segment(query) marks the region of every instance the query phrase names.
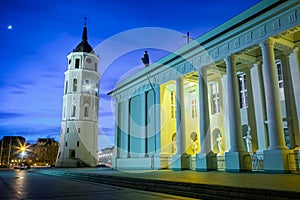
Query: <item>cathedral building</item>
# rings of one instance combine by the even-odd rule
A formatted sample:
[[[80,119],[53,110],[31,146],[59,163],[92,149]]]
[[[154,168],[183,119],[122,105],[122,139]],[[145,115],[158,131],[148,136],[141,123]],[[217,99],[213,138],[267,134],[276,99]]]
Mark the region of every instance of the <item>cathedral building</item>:
[[[182,170],[187,169],[201,171],[214,170],[237,171],[259,171],[279,173],[291,172],[299,169],[300,119],[300,0],[262,0],[254,6],[161,59],[128,78],[117,84],[115,89],[109,94],[115,99],[115,145],[113,163],[113,167],[117,169],[165,169]]]
[[[60,145],[57,157],[56,164],[57,167],[70,167],[93,166],[98,165],[97,147],[98,145],[98,117],[99,97],[98,92],[100,76],[98,72],[98,64],[99,58],[95,53],[87,40],[87,28],[85,23],[82,36],[82,40],[73,51],[67,56],[68,60],[68,67],[65,73],[64,90],[62,115],[61,128]]]

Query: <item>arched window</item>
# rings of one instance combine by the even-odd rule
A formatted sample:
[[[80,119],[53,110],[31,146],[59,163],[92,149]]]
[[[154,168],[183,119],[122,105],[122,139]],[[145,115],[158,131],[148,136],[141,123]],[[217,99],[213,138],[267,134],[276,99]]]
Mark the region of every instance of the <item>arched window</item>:
[[[79,147],[79,141],[77,141],[77,147]]]
[[[68,81],[66,81],[65,86],[65,94],[67,94],[68,90]]]
[[[76,92],[77,90],[77,79],[75,77],[73,80],[73,92]]]
[[[84,108],[84,117],[89,117],[89,105],[85,105]]]
[[[76,106],[74,104],[72,108],[72,113],[71,117],[75,117],[76,113]]]

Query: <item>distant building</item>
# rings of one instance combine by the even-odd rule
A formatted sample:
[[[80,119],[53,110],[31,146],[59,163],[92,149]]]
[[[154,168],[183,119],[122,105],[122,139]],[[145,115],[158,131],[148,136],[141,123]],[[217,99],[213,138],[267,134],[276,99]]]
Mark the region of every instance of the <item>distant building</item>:
[[[50,165],[55,165],[57,154],[59,146],[59,142],[55,141],[54,139],[46,138],[39,138],[36,145],[32,145],[32,163],[30,164],[35,164],[39,166]]]
[[[99,160],[99,164],[104,164],[108,166],[112,166],[112,162],[113,156],[114,147],[109,147],[107,148],[101,149],[98,153]]]
[[[7,165],[14,164],[20,162],[22,158],[20,150],[17,148],[26,143],[26,139],[24,137],[20,136],[4,136],[1,141],[0,144],[1,145],[0,150],[0,165],[5,166],[9,166]]]

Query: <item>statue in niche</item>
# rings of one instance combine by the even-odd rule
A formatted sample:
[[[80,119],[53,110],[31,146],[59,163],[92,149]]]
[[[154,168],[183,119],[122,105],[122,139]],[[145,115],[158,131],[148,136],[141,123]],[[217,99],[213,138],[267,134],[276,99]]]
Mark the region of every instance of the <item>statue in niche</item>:
[[[196,132],[192,132],[190,136],[190,137],[192,141],[191,148],[192,151],[192,155],[195,155],[198,151],[198,145],[199,147],[198,142],[198,137]]]
[[[176,137],[176,133],[177,132],[173,133],[172,138],[172,154],[176,154],[177,150]]]
[[[245,139],[246,142],[247,152],[250,152],[251,154],[252,150],[252,138],[250,132],[251,128],[250,130],[250,126],[248,126],[247,135],[242,138]]]
[[[216,154],[220,156],[223,155],[224,151],[222,145],[222,136],[220,132],[219,131],[218,136],[216,140],[218,145],[219,152],[220,153]]]

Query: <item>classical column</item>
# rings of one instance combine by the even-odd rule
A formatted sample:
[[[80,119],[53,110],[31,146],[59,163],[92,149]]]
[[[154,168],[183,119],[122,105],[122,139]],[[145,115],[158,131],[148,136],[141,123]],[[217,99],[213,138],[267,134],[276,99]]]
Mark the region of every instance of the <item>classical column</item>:
[[[238,91],[239,91],[238,82],[236,71],[236,66],[235,59],[234,55],[229,56],[226,60],[225,58],[227,70],[228,98],[228,107],[229,117],[230,139],[230,147],[229,152],[241,152],[245,151],[242,144],[242,133],[241,124],[240,107],[240,103]]]
[[[283,173],[289,171],[289,152],[286,147],[285,142],[283,128],[282,114],[279,96],[278,81],[275,62],[274,45],[274,39],[270,39],[260,45],[262,49],[263,67],[263,76],[264,80],[265,92],[267,115],[267,119],[269,139],[269,149],[264,151],[264,168],[266,172],[276,172]]]
[[[260,44],[262,49],[263,65],[263,74],[265,90],[266,100],[267,116],[267,120],[269,136],[269,146],[268,150],[283,149],[287,149],[285,142],[283,130],[282,114],[279,96],[278,86],[277,69],[275,63],[274,42],[271,38],[264,43]]]
[[[268,135],[267,124],[266,126],[265,122],[267,119],[266,110],[266,106],[264,88],[263,78],[262,71],[262,62],[258,62],[251,70],[252,90],[253,94],[254,106],[256,125],[257,131],[257,135],[258,149],[255,154],[262,154],[264,150],[266,150],[269,145],[268,140]]]
[[[297,47],[294,49],[293,60],[295,63],[290,66],[293,73],[291,74],[292,78],[292,82],[294,90],[294,94],[296,107],[296,111],[298,118],[298,125],[300,125],[300,54],[299,47]],[[295,134],[295,142],[296,148],[300,149],[300,128]]]
[[[291,54],[285,54],[288,53],[289,52],[284,52],[286,53],[279,56],[280,61],[281,59],[282,67],[283,78],[284,92],[285,101],[286,113],[286,120],[288,124],[288,127],[290,139],[290,145],[291,149],[294,149],[299,142],[299,127],[298,122],[297,111],[295,102],[295,98],[293,85],[292,81],[290,65],[289,56]]]
[[[115,144],[113,156],[113,168],[117,169],[117,159],[121,156],[119,155],[120,153],[120,123],[119,125],[120,119],[119,121],[120,117],[118,112],[119,110],[119,104],[116,99],[114,103],[115,111],[114,119],[115,121]]]
[[[182,154],[186,152],[186,146],[185,131],[185,127],[184,104],[184,79],[183,77],[179,77],[176,81],[176,123],[177,135],[176,133],[177,154]]]
[[[235,57],[236,56],[232,55],[225,59],[227,71],[227,75],[228,97],[228,108],[230,139],[229,137],[230,143],[230,147],[228,152],[225,152],[226,171],[243,171],[248,170],[246,164],[246,159],[247,151],[246,153],[242,144],[242,132],[241,123],[240,108],[240,104],[238,91],[238,82],[237,78],[236,69]]]
[[[131,98],[129,98],[128,101],[125,102],[128,103],[124,105],[127,107],[127,110],[125,111],[127,116],[127,120],[125,119],[126,120],[125,123],[127,123],[127,138],[128,136],[127,143],[127,158],[130,158],[131,157],[130,152],[131,154],[130,149],[130,141],[131,143],[130,139],[131,141],[130,126],[131,115],[130,111],[131,103]]]
[[[147,149],[147,135],[146,124],[147,117],[146,119],[147,110],[146,112],[147,106],[147,96],[146,98],[147,92],[142,92],[141,95],[141,103],[140,101],[141,107],[141,124],[139,124],[140,128],[140,142],[141,147],[140,151],[141,155],[139,156],[143,157],[147,157],[148,156]]]
[[[189,157],[186,153],[186,145],[185,124],[185,118],[184,114],[185,112],[184,105],[185,107],[184,100],[184,77],[180,76],[176,81],[176,131],[177,129],[176,136],[177,152],[173,157],[173,161],[172,166],[173,170],[180,170],[189,169]]]
[[[151,120],[153,120],[153,125],[151,130],[153,131],[150,136],[154,136],[153,144],[154,146],[154,154],[152,154],[152,167],[155,169],[161,169],[161,167],[165,165],[164,164],[162,161],[161,156],[161,132],[160,111],[160,85],[156,84],[153,89],[154,96],[152,97],[154,98],[153,105],[153,116]],[[152,145],[152,144],[153,143],[149,144]]]
[[[197,154],[196,159],[196,170],[199,171],[204,171],[211,170],[216,168],[215,160],[213,160],[213,158],[214,154],[212,153],[211,146],[211,141],[210,120],[209,110],[208,95],[208,91],[207,87],[206,74],[203,69],[198,70],[198,79],[199,95],[200,123],[200,139],[201,149],[200,153]]]
[[[161,115],[160,106],[160,85],[156,85],[155,90],[154,88],[155,94],[155,100],[154,104],[155,108],[154,110],[155,124],[155,153],[160,153],[161,147],[160,143],[161,139],[161,128],[160,113]]]
[[[244,72],[246,76],[246,81],[248,101],[247,115],[248,119],[248,125],[250,128],[250,132],[251,138],[252,148],[250,152],[256,152],[256,151],[258,148],[257,134],[256,119],[255,113],[254,104],[252,85],[252,77],[250,72],[250,68],[246,68],[244,71]],[[252,66],[253,68],[253,63]]]

